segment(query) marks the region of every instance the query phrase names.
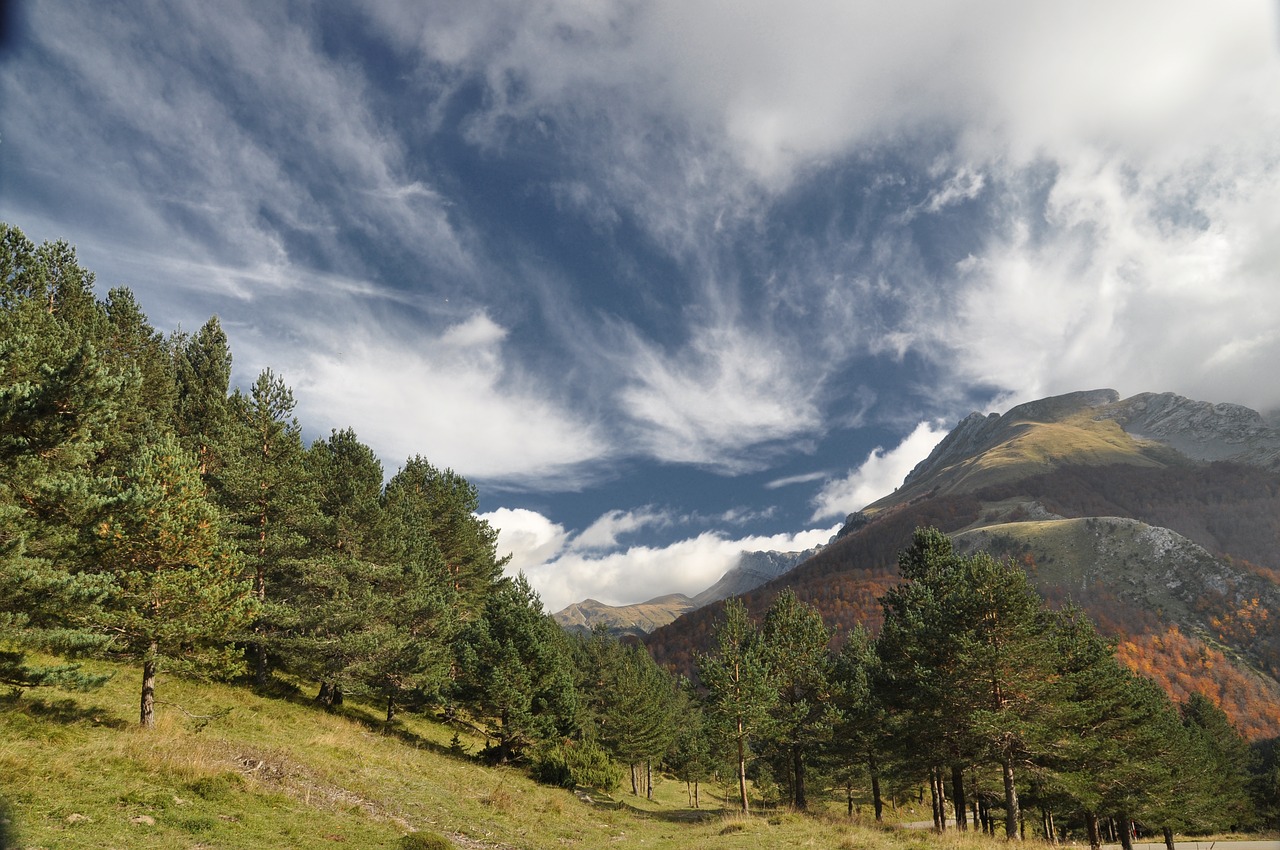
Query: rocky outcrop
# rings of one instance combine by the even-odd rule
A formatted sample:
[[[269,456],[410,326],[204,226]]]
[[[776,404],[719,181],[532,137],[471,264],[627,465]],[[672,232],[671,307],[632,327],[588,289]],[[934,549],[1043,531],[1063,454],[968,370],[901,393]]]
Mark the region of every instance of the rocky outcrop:
[[[693,597],[694,607],[701,607],[710,603],[748,592],[788,572],[820,550],[815,548],[798,552],[759,551],[743,553],[738,563],[721,577],[717,583]]]
[[[1228,461],[1273,469],[1280,468],[1280,432],[1254,410],[1235,404],[1196,401],[1171,393],[1144,393],[1105,406],[1097,418],[1114,420],[1128,433],[1137,438],[1158,441],[1196,461]]]

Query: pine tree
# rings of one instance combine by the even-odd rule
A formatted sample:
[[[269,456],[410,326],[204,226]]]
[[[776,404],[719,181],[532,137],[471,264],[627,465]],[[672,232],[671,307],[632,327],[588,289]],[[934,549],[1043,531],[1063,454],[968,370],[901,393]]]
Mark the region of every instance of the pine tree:
[[[1041,603],[1023,572],[1011,563],[999,563],[982,551],[965,557],[954,552],[947,537],[932,529],[921,529],[899,563],[906,582],[892,589],[882,600],[886,618],[878,644],[883,679],[894,704],[911,718],[914,733],[933,754],[932,777],[938,803],[945,796],[943,767],[950,765],[956,814],[962,818],[965,806],[961,783],[964,765],[976,753],[1000,766],[1004,796],[1006,837],[1018,839],[1020,814],[1016,780],[1018,765],[1030,763],[1047,742],[1050,710],[1054,704],[1053,649]],[[940,804],[934,813],[940,827],[944,820]]]
[[[194,336],[175,334],[168,343],[172,353],[175,380],[174,427],[184,447],[197,457],[202,476],[219,472],[221,464],[220,451],[226,439],[230,410],[228,405],[232,360],[227,338],[217,316],[209,319]]]
[[[733,746],[742,812],[749,811],[746,768],[751,751],[750,738],[766,731],[770,725],[778,694],[765,646],[759,631],[749,619],[745,608],[740,601],[731,598],[724,606],[725,618],[715,632],[716,649],[710,654],[697,657],[700,677],[708,691],[707,712],[712,721]]]
[[[833,662],[831,677],[832,689],[831,712],[832,733],[826,756],[834,765],[837,776],[842,777],[847,793],[848,814],[852,816],[853,799],[852,792],[855,779],[864,773],[869,783],[875,820],[882,821],[883,807],[880,779],[884,761],[885,741],[888,732],[885,708],[874,688],[878,665],[874,643],[866,630],[859,626],[850,632]]]
[[[232,534],[259,601],[259,613],[249,637],[254,679],[260,685],[267,683],[270,645],[292,626],[297,612],[289,604],[302,581],[305,559],[319,520],[313,483],[306,465],[300,425],[293,414],[295,403],[290,388],[268,368],[261,373],[247,396],[237,391],[228,402],[232,413],[224,445],[222,466],[212,478],[217,498],[228,514]]]
[[[676,729],[676,734],[664,763],[665,767],[679,780],[686,784],[690,808],[700,808],[699,785],[712,774],[713,766],[711,735],[702,709],[692,692],[692,687],[686,680],[679,690],[677,702],[673,713]]]
[[[470,620],[459,639],[454,694],[487,723],[486,732],[496,741],[487,754],[495,763],[520,760],[536,742],[574,733],[577,726],[578,708],[568,639],[555,621],[542,610],[541,602],[522,575],[499,584],[489,595],[480,616]]]
[[[779,594],[765,617],[762,634],[765,650],[778,694],[771,739],[782,751],[786,758],[793,805],[801,811],[807,808],[806,774],[810,755],[827,741],[830,735],[830,726],[826,711],[829,700],[829,681],[831,662],[829,651],[830,634],[816,609],[799,601],[792,590],[786,589]]]
[[[389,537],[401,551],[388,551],[383,557],[416,560],[413,547],[429,537],[443,559],[449,581],[458,597],[459,609],[464,620],[480,612],[496,581],[500,580],[505,560],[496,556],[497,532],[477,516],[479,505],[478,492],[465,478],[448,469],[440,471],[418,455],[407,462],[386,485],[383,500],[384,513],[389,526]]]
[[[92,275],[79,267],[65,242],[35,247],[18,229],[0,225],[0,636],[10,642],[65,652],[87,651],[103,640],[69,618],[77,608],[97,602],[106,590],[102,580],[79,571],[89,555],[86,532],[102,500],[104,481],[97,465],[119,413],[119,398],[127,393],[135,376],[111,371],[91,338],[105,320],[92,295]],[[75,665],[32,667],[21,653],[6,655],[4,677],[17,686],[56,682],[64,686],[86,687],[102,683],[102,677],[84,676]]]
[[[92,616],[96,627],[113,635],[113,651],[141,663],[143,672],[139,720],[144,727],[153,725],[155,678],[162,659],[184,664],[187,671],[227,675],[236,670],[235,652],[226,644],[232,633],[251,619],[255,602],[250,584],[241,578],[239,566],[222,539],[222,522],[217,510],[208,502],[193,459],[183,451],[174,438],[167,437],[142,450],[133,466],[120,480],[97,532],[101,545],[99,565],[112,582],[112,592]]]

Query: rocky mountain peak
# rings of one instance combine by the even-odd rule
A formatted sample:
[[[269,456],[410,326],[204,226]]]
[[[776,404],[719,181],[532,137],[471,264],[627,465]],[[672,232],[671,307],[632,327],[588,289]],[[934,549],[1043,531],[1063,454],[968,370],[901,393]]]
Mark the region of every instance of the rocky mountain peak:
[[[1280,468],[1280,431],[1271,425],[1256,411],[1236,404],[1195,401],[1173,393],[1143,393],[1107,406],[1097,418],[1114,420],[1133,437],[1158,441],[1193,459],[1203,461],[1230,461],[1269,468]]]

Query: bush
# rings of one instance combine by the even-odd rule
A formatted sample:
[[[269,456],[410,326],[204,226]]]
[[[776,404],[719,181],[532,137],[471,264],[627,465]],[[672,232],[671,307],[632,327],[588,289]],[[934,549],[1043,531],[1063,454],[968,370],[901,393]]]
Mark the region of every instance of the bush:
[[[405,835],[400,840],[398,846],[400,850],[455,850],[454,845],[449,840],[438,834],[427,832],[417,832]]]
[[[580,785],[611,791],[618,787],[622,779],[622,771],[599,745],[592,741],[579,742],[567,741],[548,742],[539,746],[532,756],[530,771],[534,779],[545,784],[568,788]]]

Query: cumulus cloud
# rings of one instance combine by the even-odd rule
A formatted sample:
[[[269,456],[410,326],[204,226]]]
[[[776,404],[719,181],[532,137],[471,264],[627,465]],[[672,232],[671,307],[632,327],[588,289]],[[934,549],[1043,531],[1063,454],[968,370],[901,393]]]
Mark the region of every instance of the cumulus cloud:
[[[508,572],[523,571],[549,611],[555,611],[588,597],[610,605],[632,604],[675,591],[692,596],[711,585],[736,564],[742,552],[763,550],[800,551],[828,542],[840,526],[788,534],[731,538],[709,531],[662,547],[632,546],[611,551],[590,551],[562,545],[562,528],[532,511],[508,511],[504,509],[482,516],[499,529],[498,554],[513,554]]]
[[[479,515],[480,519],[487,521],[498,533],[497,545],[499,557],[511,557],[505,568],[507,574],[512,576],[539,568],[559,555],[563,550],[570,536],[563,527],[538,512],[525,509],[512,509],[504,507]]]
[[[873,450],[861,465],[842,478],[827,481],[813,499],[814,511],[810,522],[815,522],[833,517],[843,517],[890,493],[900,485],[910,471],[927,456],[948,432],[945,428],[939,428],[937,423],[922,422],[896,447],[887,451],[879,446]]]

